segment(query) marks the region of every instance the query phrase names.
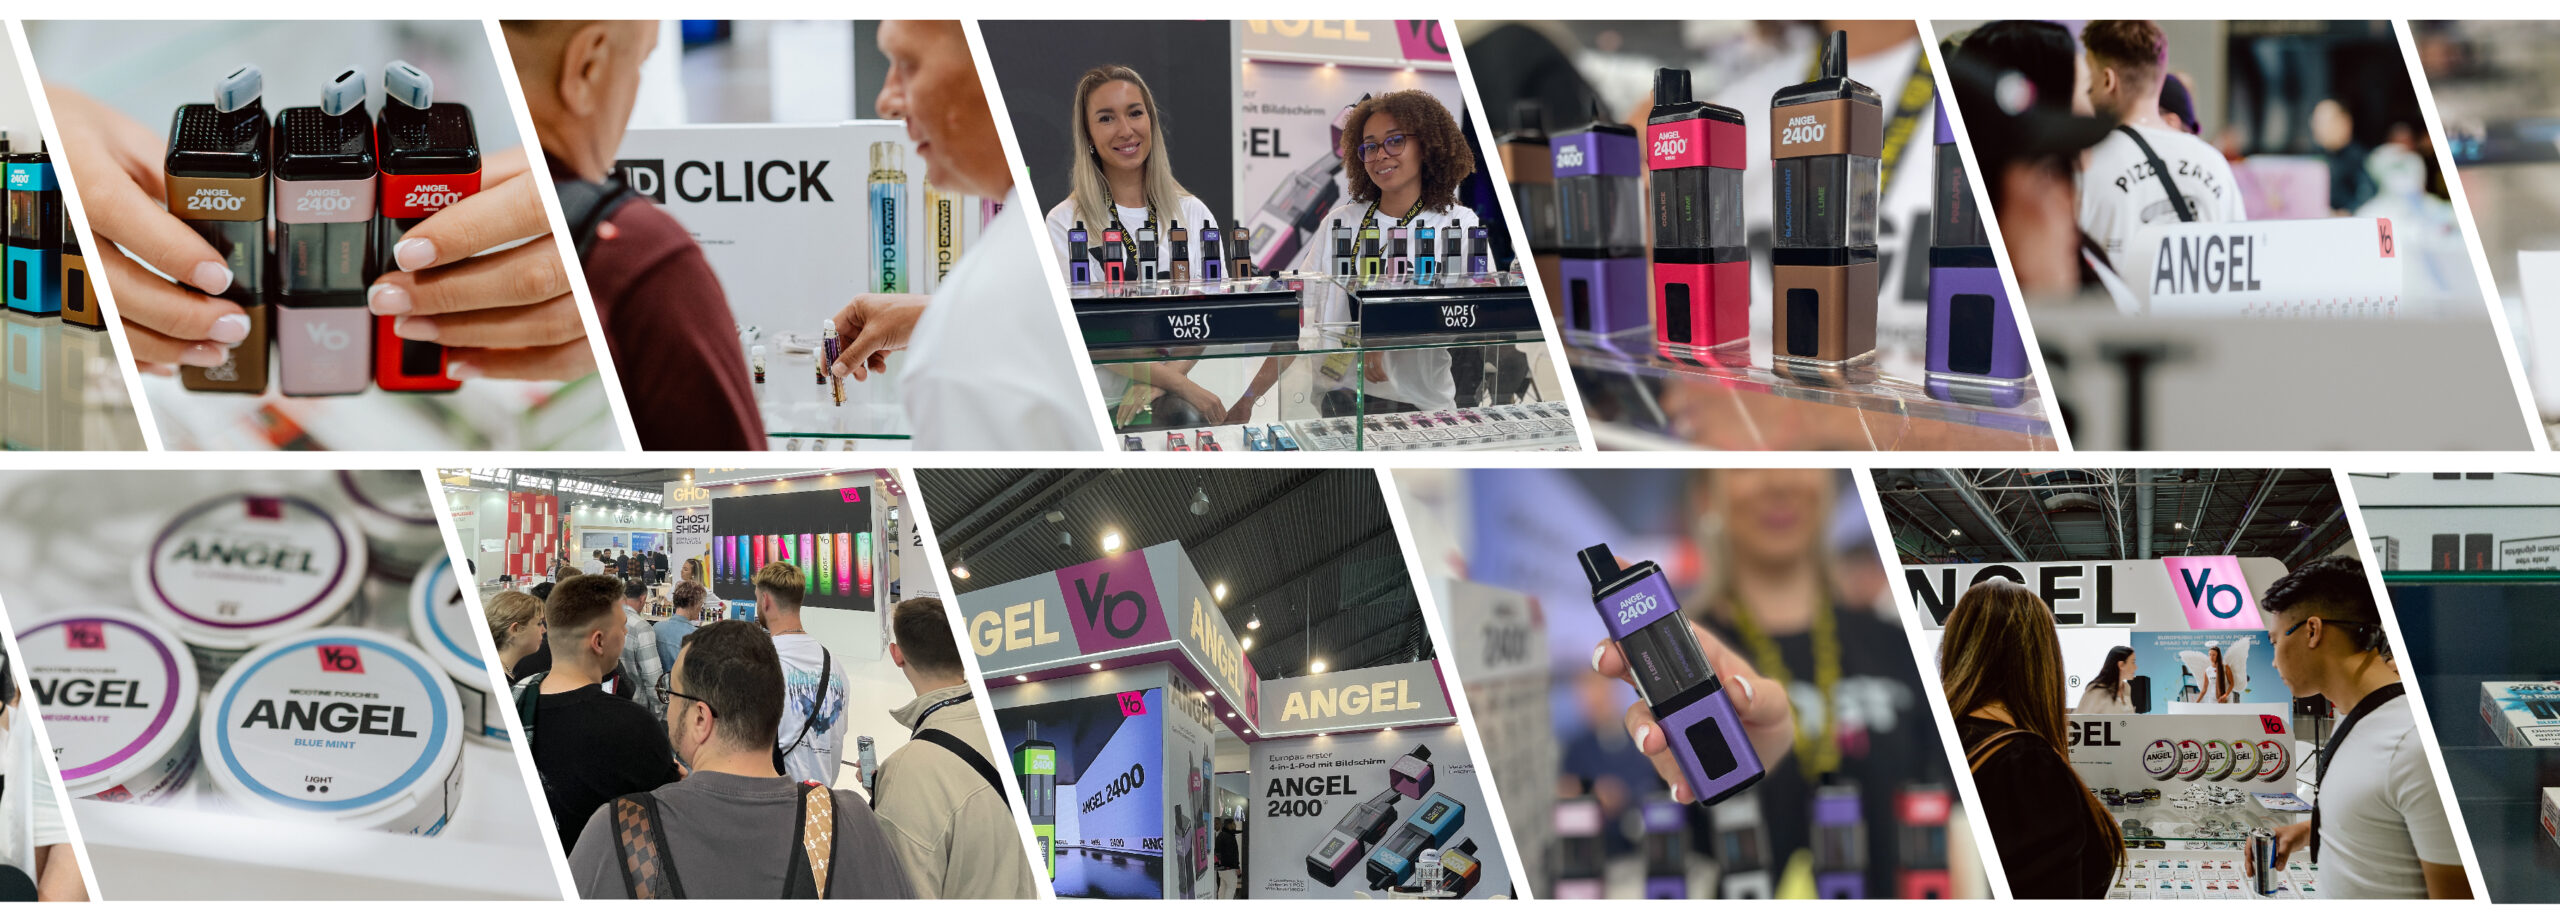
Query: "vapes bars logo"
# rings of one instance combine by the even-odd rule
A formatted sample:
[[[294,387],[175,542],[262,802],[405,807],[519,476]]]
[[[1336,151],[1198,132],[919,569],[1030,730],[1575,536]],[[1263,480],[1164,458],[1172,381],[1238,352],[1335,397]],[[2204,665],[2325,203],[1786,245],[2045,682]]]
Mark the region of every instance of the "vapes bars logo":
[[[670,189],[679,200],[691,203],[796,202],[835,201],[820,176],[832,160],[806,161],[767,160],[713,161],[688,160],[679,162],[670,174],[664,159],[616,160],[615,169],[633,191],[663,205],[668,202]]]

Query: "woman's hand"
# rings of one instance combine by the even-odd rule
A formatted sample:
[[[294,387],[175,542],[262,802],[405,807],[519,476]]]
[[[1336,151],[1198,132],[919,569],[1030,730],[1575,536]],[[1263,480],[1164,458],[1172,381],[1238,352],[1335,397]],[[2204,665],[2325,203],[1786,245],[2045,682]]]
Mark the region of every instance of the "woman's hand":
[[[1759,676],[1755,668],[1701,626],[1683,621],[1695,636],[1711,667],[1722,679],[1726,694],[1738,713],[1751,744],[1765,768],[1774,768],[1792,749],[1796,734],[1794,715],[1784,686]],[[1670,785],[1674,799],[1685,804],[1694,800],[1695,790],[1687,788],[1686,773],[1671,753],[1666,737],[1648,706],[1640,698],[1626,711],[1625,727],[1640,751],[1650,759],[1658,774]],[[1635,685],[1626,659],[1614,640],[1604,640],[1595,647],[1591,666],[1601,675]]]
[[[1114,414],[1114,427],[1124,427],[1149,406],[1155,399],[1163,394],[1162,390],[1149,384],[1133,382],[1124,392]]]
[[[390,263],[368,291],[369,308],[375,315],[396,317],[393,334],[408,340],[446,345],[449,376],[455,379],[489,378],[569,380],[594,371],[593,351],[572,293],[571,281],[522,148],[489,157],[484,166],[482,188],[420,222],[383,255]],[[489,251],[520,239],[523,245]]]
[[[865,382],[871,374],[885,372],[887,353],[905,348],[912,337],[914,328],[931,301],[930,294],[859,294],[833,318],[835,333],[846,342],[831,370],[835,375]]]
[[[51,85],[45,90],[55,113],[66,164],[78,186],[81,203],[96,239],[92,255],[113,295],[134,361],[146,372],[169,374],[175,365],[216,368],[228,360],[230,348],[247,339],[251,321],[241,306],[218,297],[234,280],[223,255],[165,207],[164,142],[154,131],[77,90]]]

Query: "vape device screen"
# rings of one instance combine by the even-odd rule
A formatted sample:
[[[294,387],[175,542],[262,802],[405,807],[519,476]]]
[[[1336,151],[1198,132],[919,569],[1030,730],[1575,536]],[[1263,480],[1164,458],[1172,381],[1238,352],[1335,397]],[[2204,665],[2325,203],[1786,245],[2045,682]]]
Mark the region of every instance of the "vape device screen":
[[[1788,324],[1786,350],[1789,355],[1814,356],[1819,351],[1820,315],[1820,296],[1816,290],[1805,288],[1790,288],[1785,293]]]
[[[1657,620],[1617,641],[1648,704],[1658,706],[1672,701],[1702,685],[1712,683],[1715,677],[1685,620],[1674,615]]]
[[[1995,299],[1987,294],[1958,294],[1949,297],[1949,312],[1951,323],[1948,360],[1950,371],[1969,374],[1985,374],[1990,371]]]
[[[1415,820],[1422,824],[1434,824],[1444,819],[1450,807],[1444,803],[1435,804]]]
[[[1319,859],[1329,862],[1338,855],[1348,844],[1345,838],[1338,836],[1333,836],[1328,838],[1320,848],[1317,854]]]

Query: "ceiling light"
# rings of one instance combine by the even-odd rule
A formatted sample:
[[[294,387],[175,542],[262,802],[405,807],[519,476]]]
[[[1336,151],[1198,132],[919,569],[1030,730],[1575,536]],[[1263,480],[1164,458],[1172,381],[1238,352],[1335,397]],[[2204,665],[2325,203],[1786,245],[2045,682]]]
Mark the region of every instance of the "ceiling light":
[[[1962,537],[1963,533],[1960,529],[1952,528],[1948,531],[1948,536],[1952,538]]]
[[[1224,718],[1228,718],[1230,719],[1235,718],[1235,713],[1231,712],[1227,712],[1224,714]]]
[[[971,576],[969,569],[964,565],[955,566],[951,571],[954,577],[961,580],[968,580]]]
[[[1062,511],[1055,510],[1051,510],[1044,515],[1044,519],[1051,524],[1063,522],[1064,516]]]
[[[1195,488],[1195,493],[1188,507],[1190,512],[1195,515],[1204,515],[1210,504],[1210,500],[1204,489]]]
[[[2288,527],[2297,529],[2303,526],[2301,521],[2297,519],[2289,521]]]
[[[2186,529],[2186,525],[2182,522],[2173,522],[2173,530],[2182,531]]]
[[[1223,601],[1227,593],[1227,585],[1222,582],[1212,587],[1213,599]]]
[[[1027,674],[1022,675],[1017,675],[1017,682],[1027,682],[1029,679]]]
[[[1245,627],[1249,630],[1258,630],[1261,625],[1258,615],[1248,621]]]
[[[1216,691],[1212,689],[1204,691],[1204,697],[1213,697],[1216,695]]]
[[[1102,665],[1098,662],[1094,662],[1089,665],[1089,669],[1097,671],[1102,669]]]
[[[1115,531],[1104,533],[1101,543],[1104,552],[1116,552],[1121,548],[1123,541],[1122,535]]]
[[[1326,662],[1321,659],[1315,659],[1310,662],[1310,673],[1315,674],[1320,674],[1325,672],[1327,668]]]
[[[1242,639],[1240,642],[1241,649],[1248,651],[1252,648],[1254,639],[1249,636]]]

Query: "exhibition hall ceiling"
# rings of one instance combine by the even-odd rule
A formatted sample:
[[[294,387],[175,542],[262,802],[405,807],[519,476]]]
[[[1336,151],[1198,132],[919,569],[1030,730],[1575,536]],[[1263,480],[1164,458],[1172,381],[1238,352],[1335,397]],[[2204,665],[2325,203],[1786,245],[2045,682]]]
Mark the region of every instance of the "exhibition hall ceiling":
[[[2140,559],[2177,555],[2273,556],[2291,567],[2332,552],[2353,538],[2333,475],[2327,470],[2193,469],[2019,469],[1991,470],[1879,469],[1873,474],[1898,553],[1904,563]]]

